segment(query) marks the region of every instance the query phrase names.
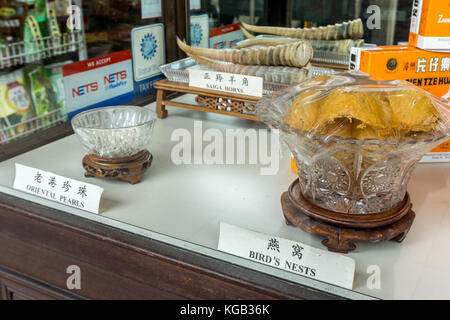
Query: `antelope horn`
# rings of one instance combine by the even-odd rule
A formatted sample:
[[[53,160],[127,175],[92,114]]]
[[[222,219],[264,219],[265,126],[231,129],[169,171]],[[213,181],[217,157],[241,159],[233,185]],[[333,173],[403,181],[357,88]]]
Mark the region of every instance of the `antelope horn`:
[[[265,82],[274,83],[289,84],[287,85],[297,84],[304,80],[312,77],[312,67],[309,62],[304,68],[277,66],[259,66],[243,65],[224,62],[219,62],[187,53],[187,55],[199,63],[212,69],[217,71],[238,74],[242,74],[251,76],[262,77]]]
[[[295,42],[298,42],[298,39],[286,38],[272,38],[266,37],[264,38],[257,38],[249,39],[242,41],[237,45],[236,49],[240,49],[253,46],[273,46],[282,45]]]
[[[334,40],[350,38],[355,39],[362,38],[363,34],[363,27],[361,19],[357,19],[333,25],[331,25],[315,28],[291,28],[281,27],[259,26],[250,25],[243,22],[241,23],[244,28],[251,32],[262,33],[285,36],[287,37],[305,39],[328,40]]]
[[[244,35],[247,39],[252,39],[256,37],[244,28],[241,25],[240,28]]]
[[[229,72],[232,70],[229,68],[226,67],[233,65],[230,63],[220,63],[207,58],[201,57],[194,54],[188,53],[186,52],[187,55],[198,63],[212,69],[224,72]]]
[[[243,26],[246,30],[258,33],[268,34],[279,35],[287,36],[286,32],[293,30],[294,31],[298,29],[294,28],[285,28],[281,27],[261,26],[257,26],[246,24],[248,23],[241,22],[242,28]]]
[[[350,53],[350,47],[359,47],[365,44],[363,39],[344,39],[342,40],[307,40],[311,45],[315,51],[324,51],[344,53]],[[253,46],[272,46],[295,42],[299,39],[275,37],[275,38],[263,37],[265,38],[258,38],[243,40],[237,45],[236,49],[240,49]]]
[[[188,45],[183,41],[181,41],[177,36],[177,43],[181,50],[182,50],[187,54],[191,54],[197,56],[204,56],[215,59],[220,60],[222,60],[227,59],[230,55],[232,50],[226,49],[223,50],[217,49],[202,48],[194,47]],[[224,59],[225,54],[227,57],[225,58]]]
[[[309,43],[300,41],[283,45],[269,47],[236,49],[219,49],[197,48],[189,46],[177,38],[178,46],[185,52],[198,56],[202,56],[218,60],[246,65],[270,65],[274,66],[279,65],[301,67],[307,64],[310,60],[313,54],[313,49]]]

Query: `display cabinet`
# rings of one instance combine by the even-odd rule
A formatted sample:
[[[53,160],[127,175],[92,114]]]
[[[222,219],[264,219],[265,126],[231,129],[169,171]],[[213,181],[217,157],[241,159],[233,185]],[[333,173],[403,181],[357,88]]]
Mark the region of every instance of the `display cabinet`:
[[[291,241],[328,252],[322,244],[323,237],[305,232],[286,222],[280,197],[298,176],[293,169],[290,150],[283,144],[276,148],[277,137],[254,112],[261,97],[199,89],[189,85],[189,70],[211,70],[187,56],[177,44],[177,37],[191,47],[217,49],[234,48],[246,38],[240,25],[311,28],[361,18],[365,21],[368,17],[367,7],[373,3],[381,9],[381,29],[372,30],[363,25],[365,46],[388,45],[407,42],[411,1],[371,1],[355,0],[338,1],[206,0],[116,1],[111,0],[76,3],[82,10],[82,29],[71,33],[62,33],[60,38],[36,38],[34,48],[42,45],[44,49],[31,55],[16,54],[24,51],[19,42],[0,47],[0,65],[6,74],[40,61],[44,65],[63,60],[80,61],[132,49],[131,29],[160,22],[164,25],[165,63],[160,66],[167,78],[155,84],[153,93],[126,103],[152,111],[158,116],[148,148],[152,156],[139,183],[100,178],[108,175],[106,170],[96,176],[86,174],[85,151],[65,113],[54,124],[46,122],[23,135],[0,143],[0,299],[9,300],[37,299],[243,299],[252,300],[275,299],[450,299],[450,256],[446,249],[450,225],[450,163],[418,163],[407,189],[415,214],[415,220],[403,242],[359,243],[353,252],[335,254],[354,260],[353,283],[346,287],[305,275],[298,271],[282,269],[220,250],[221,223],[227,223],[257,233]],[[98,214],[14,188],[17,163],[103,189]],[[323,48],[315,49],[308,66],[312,77],[337,74],[348,68],[350,52],[327,52]],[[251,161],[255,148],[249,145],[253,132],[257,138],[262,131],[270,153],[280,155],[278,163]],[[247,134],[243,142],[244,160],[238,160],[239,146],[233,146],[233,159],[226,158],[226,145],[229,131]],[[265,81],[261,87],[263,99],[288,91],[292,84],[276,84]],[[224,140],[224,152],[215,150],[212,161],[204,158],[203,150],[210,150],[218,136]],[[159,4],[162,13],[146,18],[148,5]],[[277,166],[275,174],[260,174],[271,165]],[[119,144],[116,136],[104,139],[107,145]],[[268,35],[250,31],[254,39],[264,39]],[[259,153],[258,157],[268,160],[266,155]],[[344,275],[336,274],[335,280]]]

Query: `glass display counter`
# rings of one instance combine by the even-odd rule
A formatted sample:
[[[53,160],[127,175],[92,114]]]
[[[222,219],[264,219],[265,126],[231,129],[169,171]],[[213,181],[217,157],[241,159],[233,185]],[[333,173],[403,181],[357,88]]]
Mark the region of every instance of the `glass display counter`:
[[[290,154],[283,146],[278,175],[260,175],[261,165],[209,165],[205,164],[175,165],[170,156],[177,141],[172,141],[174,131],[185,129],[193,134],[196,120],[201,120],[203,132],[210,128],[216,128],[225,135],[227,129],[265,128],[263,124],[253,121],[168,107],[170,116],[157,121],[152,142],[149,149],[154,157],[152,165],[140,184],[132,185],[122,182],[91,178],[85,178],[81,160],[85,152],[74,134],[6,161],[0,163],[1,197],[11,197],[27,208],[21,210],[31,210],[28,203],[36,204],[57,219],[67,216],[79,221],[88,221],[126,233],[129,239],[142,239],[163,244],[174,252],[181,249],[196,257],[191,262],[207,260],[207,270],[228,278],[237,278],[281,295],[301,298],[398,299],[412,299],[429,298],[444,299],[450,297],[450,278],[447,271],[450,266],[450,255],[444,245],[449,241],[450,215],[448,207],[450,184],[450,164],[419,164],[413,175],[408,189],[417,217],[404,243],[388,242],[376,244],[360,243],[355,251],[347,255],[355,260],[356,266],[353,290],[348,290],[228,254],[217,250],[220,221],[258,232],[297,241],[316,248],[323,248],[320,243],[321,237],[310,235],[285,223],[280,204],[280,197],[297,175],[290,168]],[[97,185],[104,188],[100,215],[93,214],[20,192],[12,188],[16,163],[26,165]],[[380,271],[380,286],[371,287],[370,282],[374,268]],[[183,254],[174,258],[176,263],[185,263]],[[192,96],[181,96],[181,101],[190,100]],[[224,271],[222,263],[226,263],[231,268]],[[196,152],[192,141],[192,157]],[[153,103],[146,108],[155,108]]]
[[[62,34],[58,37],[33,35],[36,39],[14,38],[12,43],[3,44],[0,65],[3,86],[34,98],[45,91],[48,97],[42,101],[29,102],[26,116],[19,111],[0,116],[0,139],[0,299],[409,299],[450,299],[450,253],[445,248],[450,239],[450,163],[419,163],[407,187],[416,217],[404,242],[357,243],[357,249],[344,256],[354,259],[356,267],[352,289],[342,287],[264,264],[219,250],[221,223],[324,250],[322,237],[310,234],[286,223],[280,198],[298,176],[292,169],[291,155],[287,147],[273,148],[272,134],[266,127],[253,112],[261,94],[242,100],[213,91],[201,96],[198,87],[190,84],[189,68],[224,72],[209,60],[213,49],[243,48],[250,43],[266,43],[265,57],[273,57],[272,46],[288,34],[311,43],[301,57],[309,56],[301,66],[311,78],[361,66],[361,53],[380,51],[382,45],[400,45],[406,51],[411,19],[411,1],[360,0],[336,1],[251,0],[123,1],[36,0],[24,2],[49,5],[48,26],[59,26]],[[150,69],[161,70],[168,79],[155,84],[162,74],[139,81],[121,68],[98,79],[106,85],[118,74],[133,82],[128,104],[156,110],[158,118],[149,147],[150,155],[144,168],[131,161],[136,171],[146,171],[142,181],[133,185],[123,181],[86,177],[82,162],[86,153],[73,131],[66,108],[66,99],[58,100],[57,117],[50,122],[45,106],[51,106],[70,87],[63,71],[64,66],[91,58],[113,55],[125,49],[131,73],[154,56],[157,47],[165,61],[154,59]],[[99,215],[19,191],[13,187],[17,163],[104,188]],[[282,77],[288,71],[255,73],[263,67],[257,58],[251,68],[234,68],[264,79],[263,96],[280,91],[295,83],[292,77]],[[402,67],[403,71],[426,70],[422,57],[399,65],[403,52],[385,62],[370,64],[386,68],[388,76],[414,82],[418,75],[401,77],[393,68]],[[249,145],[250,136],[241,141],[245,159],[237,159],[239,145],[226,134],[230,130],[246,135],[246,130],[262,141],[259,130],[267,130],[268,155]],[[228,152],[214,152],[215,164],[201,156],[213,141],[206,131],[222,136],[226,148],[231,143],[233,158],[228,162]],[[160,42],[143,40],[151,34],[133,37],[132,32],[153,24],[161,25]],[[105,94],[109,100],[89,101],[82,108],[121,104],[110,91]],[[18,24],[31,24],[40,11],[30,8],[30,23],[23,13],[18,15]],[[72,100],[80,99],[80,88],[91,85],[83,83],[72,86]],[[70,32],[65,32],[68,20],[78,18],[80,26]],[[196,49],[205,57],[187,59],[185,52]],[[79,284],[71,284],[71,271],[81,273]],[[442,53],[441,72],[448,72],[448,58]],[[45,50],[25,55],[26,45]],[[10,5],[24,6],[23,1],[6,1],[3,10]],[[31,85],[21,91],[17,89],[28,76]],[[278,64],[269,67],[285,68],[284,55]],[[436,57],[431,57],[429,70],[437,66]],[[402,233],[385,239],[403,240]],[[135,88],[152,89],[139,95]],[[86,73],[79,78],[90,80],[92,73]],[[448,150],[448,143],[433,150]],[[231,85],[238,71],[231,71]],[[137,60],[135,52],[142,52],[142,60]],[[182,136],[185,149],[179,154]],[[268,175],[261,171],[273,165]],[[11,30],[0,26],[0,34]],[[291,75],[307,74],[299,69]],[[294,32],[285,28],[306,28]],[[34,78],[37,69],[43,78]],[[70,13],[69,4],[79,15]],[[338,243],[343,239],[340,226]],[[43,31],[49,27],[39,22]],[[282,81],[274,84],[268,78]]]

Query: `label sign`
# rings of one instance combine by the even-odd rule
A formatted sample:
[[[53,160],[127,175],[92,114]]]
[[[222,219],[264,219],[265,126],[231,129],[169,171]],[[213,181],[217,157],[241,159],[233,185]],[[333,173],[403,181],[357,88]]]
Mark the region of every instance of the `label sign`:
[[[18,190],[73,207],[98,214],[99,210],[101,196],[104,190],[103,188],[97,186],[61,176],[57,175],[53,173],[33,168],[16,163],[16,173],[13,187]]]
[[[118,105],[132,100],[134,96],[133,89],[133,79],[131,59],[131,54],[130,49],[113,54],[69,64],[63,67],[65,94],[66,103],[69,117],[73,117],[77,113],[92,108],[104,106]]]
[[[160,23],[133,28],[131,32],[132,54],[134,81],[135,96],[138,97],[147,96],[155,91],[153,84],[157,81],[164,78],[159,67],[164,64],[166,59],[165,54],[165,46],[164,25]]]
[[[222,92],[246,95],[260,97],[262,97],[263,87],[263,79],[260,77],[249,76],[245,75],[235,74],[205,70],[189,69],[189,86],[212,90],[222,91]]]
[[[429,163],[438,162],[436,163],[443,162],[450,162],[450,152],[431,152],[424,155],[424,157],[418,162],[425,163]],[[448,141],[447,144],[450,144],[450,141]]]
[[[355,270],[355,261],[348,257],[338,254],[314,248],[301,243],[273,236],[266,235],[247,230],[221,222],[218,249],[219,250],[287,271],[303,276],[332,284],[352,290]]]

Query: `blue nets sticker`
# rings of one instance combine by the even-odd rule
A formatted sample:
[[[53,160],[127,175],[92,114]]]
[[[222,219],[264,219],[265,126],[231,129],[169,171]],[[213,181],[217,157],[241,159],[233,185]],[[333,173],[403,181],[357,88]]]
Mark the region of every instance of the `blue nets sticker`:
[[[155,55],[158,47],[156,38],[151,34],[149,33],[144,36],[144,37],[141,42],[140,47],[141,45],[141,53],[145,60],[151,60]]]
[[[199,23],[196,23],[191,25],[191,45],[196,46],[200,45],[201,42],[203,38],[203,34],[202,29]]]

